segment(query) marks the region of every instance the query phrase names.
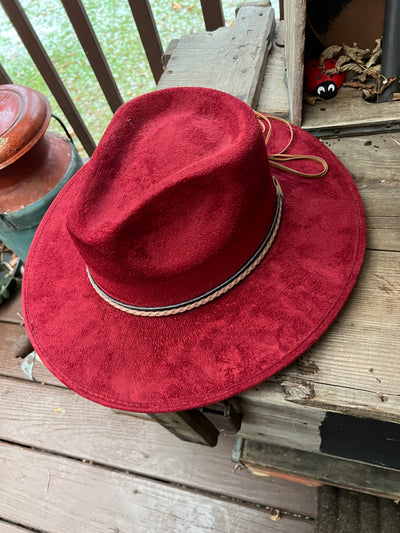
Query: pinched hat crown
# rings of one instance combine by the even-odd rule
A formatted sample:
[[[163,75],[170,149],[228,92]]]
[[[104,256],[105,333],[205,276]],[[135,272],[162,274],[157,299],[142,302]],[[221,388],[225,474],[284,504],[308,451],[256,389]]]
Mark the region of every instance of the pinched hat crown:
[[[123,304],[148,308],[174,305],[196,298],[222,284],[242,268],[261,245],[272,225],[276,211],[277,197],[260,126],[252,110],[241,101],[227,94],[198,88],[195,100],[192,89],[179,88],[147,94],[128,103],[119,110],[91,159],[79,185],[76,202],[67,217],[67,227],[95,285],[108,296]]]

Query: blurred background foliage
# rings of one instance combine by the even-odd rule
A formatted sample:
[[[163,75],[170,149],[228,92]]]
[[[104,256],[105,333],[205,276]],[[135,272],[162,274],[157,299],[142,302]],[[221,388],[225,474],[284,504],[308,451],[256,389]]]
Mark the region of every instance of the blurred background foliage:
[[[64,10],[60,0],[20,0],[21,4],[58,72],[94,139],[98,142],[111,118],[112,114],[83,50]],[[155,85],[127,0],[82,0],[108,62],[124,101],[154,89]],[[28,86],[41,92],[49,98],[53,112],[67,123],[63,114],[4,12],[0,8],[0,62],[14,83]],[[199,0],[182,0],[175,2],[168,0],[151,0],[151,5],[164,50],[172,39],[180,38],[184,34],[204,31],[204,24]],[[234,24],[235,10],[238,1],[222,0],[226,24]],[[78,149],[83,153],[78,141]]]

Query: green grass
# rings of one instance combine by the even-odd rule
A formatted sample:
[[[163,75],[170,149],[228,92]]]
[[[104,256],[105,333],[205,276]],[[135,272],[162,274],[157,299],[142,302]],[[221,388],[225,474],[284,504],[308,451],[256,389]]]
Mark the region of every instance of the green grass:
[[[94,139],[98,142],[111,118],[112,114],[67,16],[59,0],[21,0],[21,4],[58,72]],[[82,0],[124,101],[154,89],[155,85],[136,28],[127,0]],[[49,98],[54,114],[67,121],[4,12],[0,8],[0,61],[14,83],[28,86],[43,93]],[[152,0],[151,5],[164,50],[172,38],[179,38],[185,33],[204,31],[204,25],[199,0],[181,0],[175,3],[170,0]],[[223,0],[225,18],[228,25],[234,21],[234,10],[239,0],[233,1]],[[53,124],[52,129],[57,130],[58,126]],[[77,143],[82,154],[83,148]]]

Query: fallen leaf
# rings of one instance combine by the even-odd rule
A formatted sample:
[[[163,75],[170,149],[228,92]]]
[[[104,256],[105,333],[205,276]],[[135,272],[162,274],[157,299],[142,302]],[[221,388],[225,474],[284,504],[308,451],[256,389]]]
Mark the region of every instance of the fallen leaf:
[[[373,49],[372,54],[374,54],[378,52],[380,50],[382,50],[382,37],[379,38],[375,40],[376,44],[376,47]]]
[[[342,51],[342,46],[337,45],[333,45],[324,50],[320,57],[320,64],[322,68],[326,59],[332,59]]]
[[[351,47],[345,44],[343,44],[343,48],[345,52],[346,55],[358,65],[364,67],[364,58],[369,55],[370,51],[369,49],[361,49],[356,46]]]
[[[378,59],[381,55],[382,53],[382,49],[379,49],[372,55],[366,64],[366,68],[369,68],[376,64],[376,63]]]
[[[317,101],[322,101],[323,99],[317,96],[313,96],[306,93],[304,95],[304,101],[309,104],[314,106]]]
[[[340,71],[340,67],[349,61],[349,58],[345,55],[341,55],[338,59],[336,65],[335,64],[335,68],[339,73]]]
[[[375,76],[380,74],[381,70],[381,65],[379,64],[380,65],[375,65],[368,68],[368,66],[366,70],[365,73],[370,76]]]
[[[363,73],[364,70],[363,67],[356,63],[348,63],[346,64],[341,66],[341,72],[347,72],[349,71],[359,73]]]
[[[368,85],[365,84],[360,81],[354,81],[350,82],[345,82],[344,81],[343,86],[355,88],[365,89],[367,90],[372,89],[372,86]]]
[[[174,10],[178,10],[182,9],[182,5],[177,2],[172,2],[172,6]]]
[[[370,89],[362,89],[362,92],[366,99],[369,99],[377,93],[376,88],[372,88]]]

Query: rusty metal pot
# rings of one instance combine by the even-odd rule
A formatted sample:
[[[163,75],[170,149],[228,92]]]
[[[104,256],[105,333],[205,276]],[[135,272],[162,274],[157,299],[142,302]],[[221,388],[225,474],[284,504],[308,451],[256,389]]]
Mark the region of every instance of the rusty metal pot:
[[[34,234],[42,218],[52,201],[63,186],[83,164],[72,141],[66,137],[47,131],[51,116],[50,104],[47,98],[37,91],[18,85],[0,85],[0,239],[16,254],[25,261]]]

